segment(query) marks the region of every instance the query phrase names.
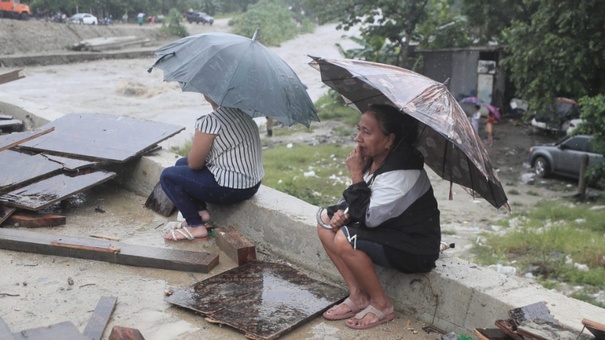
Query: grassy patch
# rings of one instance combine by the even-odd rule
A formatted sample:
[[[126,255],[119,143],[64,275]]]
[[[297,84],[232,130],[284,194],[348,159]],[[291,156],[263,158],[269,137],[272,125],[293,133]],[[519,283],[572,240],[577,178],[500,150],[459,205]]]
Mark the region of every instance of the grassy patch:
[[[318,115],[321,121],[334,120],[343,122],[347,125],[354,127],[358,124],[361,114],[360,112],[345,105],[343,100],[337,93],[331,90],[327,94],[318,99],[315,105],[318,111]]]
[[[525,273],[530,272],[539,278],[540,282],[552,285],[551,280],[572,285],[583,285],[588,288],[605,289],[605,210],[591,209],[594,204],[574,204],[561,201],[546,201],[538,204],[534,209],[516,214],[502,221],[506,227],[506,232],[498,234],[483,234],[483,243],[473,248],[477,260],[481,265],[502,264],[515,266],[519,272]],[[586,294],[579,290],[578,295]]]
[[[323,144],[315,146],[295,144],[291,148],[279,146],[263,151],[265,171],[264,185],[286,193],[318,206],[334,205],[350,181],[348,172],[344,163],[345,159],[351,148],[335,144]]]

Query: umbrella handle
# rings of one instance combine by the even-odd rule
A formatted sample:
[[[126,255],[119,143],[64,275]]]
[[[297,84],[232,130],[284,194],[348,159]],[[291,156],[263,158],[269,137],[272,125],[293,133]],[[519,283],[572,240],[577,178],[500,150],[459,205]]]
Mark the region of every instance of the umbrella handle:
[[[317,212],[316,215],[317,224],[324,228],[329,230],[333,230],[334,228],[331,226],[327,224],[322,221],[321,216],[323,212],[324,208],[322,207],[320,207]]]

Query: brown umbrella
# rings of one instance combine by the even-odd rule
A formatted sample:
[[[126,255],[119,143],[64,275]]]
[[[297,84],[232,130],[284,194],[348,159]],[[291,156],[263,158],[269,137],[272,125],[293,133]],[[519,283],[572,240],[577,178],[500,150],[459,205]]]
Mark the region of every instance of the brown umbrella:
[[[363,113],[370,104],[388,104],[396,107],[419,121],[417,149],[424,155],[424,162],[440,176],[444,179],[470,189],[471,194],[478,194],[498,209],[503,206],[510,210],[506,195],[498,178],[491,165],[486,151],[479,137],[473,129],[466,115],[460,106],[444,85],[429,78],[409,70],[389,65],[349,59],[327,59],[319,57],[310,57],[314,60],[309,64],[320,71],[323,82],[342,95],[348,105]]]

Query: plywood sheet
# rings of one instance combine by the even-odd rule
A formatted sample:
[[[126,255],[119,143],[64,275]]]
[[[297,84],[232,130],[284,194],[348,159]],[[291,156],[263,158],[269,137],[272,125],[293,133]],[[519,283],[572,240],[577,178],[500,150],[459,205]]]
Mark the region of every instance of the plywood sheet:
[[[53,155],[48,155],[42,154],[42,156],[48,159],[61,165],[65,170],[70,171],[75,171],[95,166],[98,163],[89,161],[71,158]]]
[[[23,183],[30,182],[58,171],[63,168],[60,164],[51,161],[40,155],[31,155],[9,150],[0,151],[0,167],[1,171],[0,182],[0,193],[6,191]]]
[[[47,207],[72,195],[82,191],[92,186],[100,184],[114,177],[116,174],[112,172],[100,171],[71,177],[61,174],[40,181],[4,194],[0,196],[0,202],[7,206],[36,211]]]
[[[348,294],[346,290],[317,281],[287,265],[255,261],[219,274],[181,290],[175,290],[172,295],[165,297],[165,301],[201,313],[211,322],[228,325],[241,331],[250,339],[274,339],[313,318],[333,304],[345,298]]]
[[[22,144],[20,147],[62,155],[70,155],[78,158],[105,160],[123,162],[141,154],[152,148],[158,143],[182,131],[184,127],[151,121],[141,120],[129,117],[96,113],[98,114],[71,114],[64,116],[45,125],[40,129],[55,128],[52,132]]]

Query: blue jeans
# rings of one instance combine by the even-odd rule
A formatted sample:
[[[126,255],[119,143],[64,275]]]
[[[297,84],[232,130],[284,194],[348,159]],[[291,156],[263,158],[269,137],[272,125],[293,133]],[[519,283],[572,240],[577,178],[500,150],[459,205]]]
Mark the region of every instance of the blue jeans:
[[[200,169],[191,169],[187,163],[187,158],[180,158],[174,166],[163,169],[160,178],[160,183],[162,188],[166,194],[182,214],[189,226],[199,226],[204,224],[198,212],[207,209],[206,204],[227,205],[237,203],[250,198],[257,192],[260,186],[260,182],[253,187],[245,189],[236,189],[220,186],[216,181],[213,175],[207,167]]]

